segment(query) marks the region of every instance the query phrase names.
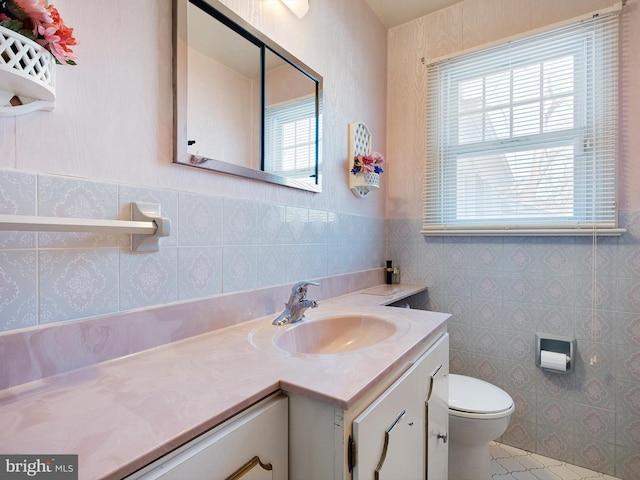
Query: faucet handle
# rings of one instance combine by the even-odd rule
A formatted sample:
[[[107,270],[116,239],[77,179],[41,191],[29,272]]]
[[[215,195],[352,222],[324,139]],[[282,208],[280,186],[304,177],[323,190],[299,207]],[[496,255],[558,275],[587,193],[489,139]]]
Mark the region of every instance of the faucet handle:
[[[292,288],[292,293],[291,291],[292,296],[299,296],[300,299],[303,300],[306,298],[307,286],[311,285],[315,286],[319,286],[319,283],[315,282],[307,281],[302,281],[295,284]]]

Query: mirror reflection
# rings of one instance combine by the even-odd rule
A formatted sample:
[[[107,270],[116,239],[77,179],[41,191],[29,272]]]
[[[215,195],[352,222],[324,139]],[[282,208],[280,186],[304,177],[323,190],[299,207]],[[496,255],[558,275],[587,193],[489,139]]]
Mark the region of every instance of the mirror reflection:
[[[215,0],[175,0],[175,109],[175,158],[176,162],[317,192],[321,191],[320,147],[321,141],[321,77],[238,18]]]
[[[261,103],[260,97],[261,81],[261,49],[193,4],[189,4],[188,15],[187,134],[188,143],[187,152],[196,156],[222,160],[250,168],[260,168],[260,127]]]
[[[265,95],[266,99],[265,116],[265,145],[263,170],[271,173],[301,180],[314,179],[318,173],[316,163],[318,138],[321,134],[318,130],[319,123],[316,116],[316,86],[314,81],[303,74],[270,50],[266,50],[266,64]]]

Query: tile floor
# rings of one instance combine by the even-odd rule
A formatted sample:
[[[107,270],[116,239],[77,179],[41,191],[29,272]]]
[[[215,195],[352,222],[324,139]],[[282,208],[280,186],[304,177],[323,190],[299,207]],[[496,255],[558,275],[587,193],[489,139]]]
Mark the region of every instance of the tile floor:
[[[593,479],[606,480],[619,480],[614,477],[545,457],[496,442],[492,442],[490,446],[491,459],[490,466],[491,480],[589,480]]]

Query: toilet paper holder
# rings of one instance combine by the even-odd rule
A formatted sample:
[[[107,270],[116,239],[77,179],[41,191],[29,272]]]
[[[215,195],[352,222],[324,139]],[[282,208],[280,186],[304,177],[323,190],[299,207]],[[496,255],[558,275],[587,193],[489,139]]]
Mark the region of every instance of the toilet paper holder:
[[[575,338],[565,336],[550,334],[536,333],[536,366],[546,371],[565,374],[570,373],[574,370],[575,360],[576,342]],[[562,366],[556,362],[562,355],[566,355],[566,364],[563,371]],[[552,358],[553,364],[542,360],[542,351],[550,353],[544,355]]]

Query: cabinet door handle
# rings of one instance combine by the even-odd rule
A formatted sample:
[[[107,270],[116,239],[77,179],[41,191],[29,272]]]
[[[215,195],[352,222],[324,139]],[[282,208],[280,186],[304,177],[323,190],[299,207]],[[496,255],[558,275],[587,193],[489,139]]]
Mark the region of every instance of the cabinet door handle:
[[[256,466],[258,465],[262,468],[267,471],[271,471],[273,468],[271,463],[264,463],[260,460],[258,456],[254,456],[254,457],[243,465],[237,470],[224,480],[239,480]]]
[[[440,439],[446,444],[448,440],[448,434],[446,433],[442,434],[437,434],[437,439]]]
[[[434,378],[438,373],[441,369],[443,365],[441,363],[434,371],[431,375],[429,379],[429,384],[428,391],[426,399],[426,402],[428,402],[430,398],[433,391]]]
[[[384,436],[384,440],[383,449],[377,466],[374,473],[374,479],[379,480],[380,470],[381,470],[386,458],[389,442],[390,437],[390,433],[394,428],[406,414],[406,410],[403,410],[393,422],[389,425],[385,431]]]

